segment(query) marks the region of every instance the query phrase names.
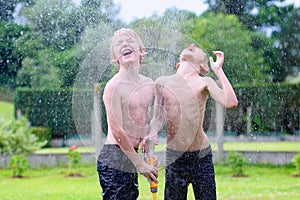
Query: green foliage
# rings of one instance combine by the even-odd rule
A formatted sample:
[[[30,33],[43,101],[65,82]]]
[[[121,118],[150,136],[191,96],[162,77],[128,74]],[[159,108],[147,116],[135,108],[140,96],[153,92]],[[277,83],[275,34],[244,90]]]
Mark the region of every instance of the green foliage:
[[[72,16],[78,13],[76,5],[70,1],[65,1],[55,0],[49,1],[41,0],[37,0],[34,5],[25,9],[21,14],[21,15],[25,16],[29,23],[32,30],[32,34],[38,36],[37,38],[47,47],[53,48],[59,50],[64,50],[69,48],[73,46],[75,42],[79,40],[79,36],[83,29],[82,24],[75,23],[76,18]]]
[[[295,175],[299,175],[300,177],[300,153],[298,153],[293,157],[292,162],[295,168]]]
[[[87,98],[93,95],[92,87],[91,90],[79,91],[69,89],[59,90],[37,90],[25,88],[17,88],[16,92],[15,101],[15,111],[20,110],[22,114],[28,112],[28,118],[32,125],[33,126],[41,126],[50,128],[52,133],[52,138],[61,137],[68,134],[83,133],[90,133],[91,127],[91,111],[94,105]],[[75,110],[80,108],[85,110],[83,112],[77,113]],[[81,97],[73,97],[75,92]],[[84,107],[82,104],[83,101],[86,105]],[[75,98],[86,98],[84,99],[77,99]],[[79,122],[75,125],[75,122]]]
[[[170,8],[165,11],[163,16],[161,17],[154,16],[150,18],[152,20],[157,23],[157,25],[161,26],[166,27],[173,30],[179,30],[181,26],[185,21],[198,18],[194,15],[196,14],[189,11],[184,10],[180,10],[174,7],[172,8]],[[143,24],[144,24],[146,20],[144,20]]]
[[[39,142],[42,142],[47,141],[46,145],[43,147],[48,147],[50,146],[51,138],[51,132],[50,128],[46,127],[32,127],[31,129],[31,133],[33,134],[37,137]]]
[[[0,139],[1,137],[0,146],[0,153],[6,153],[15,155],[25,153],[31,153],[37,150],[42,148],[46,143],[46,141],[39,142],[37,137],[35,135],[31,134],[31,128],[29,123],[26,117],[22,116],[21,119],[18,119],[10,121],[4,121],[2,118],[2,122],[0,124]]]
[[[272,132],[281,132],[284,134],[294,134],[296,130],[299,130],[299,114],[298,109],[300,104],[299,95],[300,95],[299,84],[267,84],[255,86],[244,86],[234,87],[239,101],[239,108],[226,111],[226,120],[224,126],[226,132],[228,127],[231,127],[231,131],[236,131],[238,135],[246,133],[246,124],[243,117],[247,115],[246,111],[248,106],[252,106],[253,132],[265,133]],[[90,133],[91,129],[91,114],[93,107],[93,93],[92,88],[89,90],[35,90],[23,88],[18,88],[16,92],[15,101],[15,110],[20,109],[23,114],[28,108],[28,118],[31,122],[33,126],[45,126],[51,129],[53,137],[60,137],[69,134],[80,133]],[[106,134],[107,127],[105,111],[102,100],[102,128]],[[114,72],[113,68],[101,84],[101,92],[103,92],[106,81]],[[205,124],[209,124],[212,116],[208,114],[205,119]],[[211,112],[211,108],[209,105],[206,111]]]
[[[67,154],[68,160],[69,158],[69,167],[71,168],[75,168],[80,162],[82,158],[81,154],[76,150],[77,148],[76,146],[72,146],[69,150]]]
[[[8,134],[4,134],[4,122],[2,119],[0,126],[0,155],[6,153],[10,152],[10,148],[9,144],[10,146],[9,140],[9,136]]]
[[[225,130],[229,126],[240,134],[246,133],[246,124],[244,120],[247,113],[247,107],[251,106],[252,110],[251,116],[253,132],[263,133],[274,132],[280,132],[286,134],[294,134],[299,128],[299,114],[298,110],[300,103],[299,94],[300,96],[300,84],[284,84],[275,83],[271,84],[267,84],[254,86],[237,86],[234,88],[239,102],[239,108],[225,111],[227,117],[224,126]]]
[[[182,31],[196,41],[198,45],[203,48],[207,52],[208,56],[213,56],[211,52],[214,50],[222,50],[225,55],[225,60],[223,68],[228,78],[233,85],[241,83],[250,84],[269,82],[269,77],[266,73],[269,67],[264,61],[261,50],[258,50],[251,47],[252,39],[255,35],[255,33],[248,30],[241,24],[236,16],[230,15],[207,13],[204,16],[185,22],[182,28]]]
[[[239,176],[245,176],[245,170],[244,172],[245,165],[249,164],[247,158],[243,157],[243,155],[244,154],[233,151],[230,151],[228,154],[228,163],[232,170],[234,174],[232,175]]]
[[[6,153],[8,154],[12,154],[10,161],[10,166],[13,171],[13,176],[18,177],[22,177],[24,173],[29,167],[28,161],[26,159],[26,154],[31,153],[41,148],[48,142],[44,141],[38,141],[38,139],[35,135],[31,133],[31,128],[27,118],[23,116],[19,119],[10,121],[4,120],[0,123],[0,154]]]
[[[94,27],[101,23],[100,27],[104,24],[113,24],[115,14],[119,12],[112,0],[105,1],[81,1],[81,4],[77,5],[73,1],[69,1],[54,0],[50,1],[44,0],[37,0],[35,4],[23,10],[20,15],[26,18],[31,31],[30,34],[25,34],[18,42],[18,46],[22,51],[24,58],[21,71],[18,74],[18,86],[47,89],[54,89],[72,87],[79,69],[79,65],[85,55],[80,55],[81,51],[80,47],[74,48],[80,41],[82,34],[87,27]],[[98,37],[101,37],[99,33],[103,33],[103,29],[98,32]],[[97,42],[93,39],[93,45]]]
[[[62,88],[63,84],[61,76],[61,70],[57,67],[54,66],[53,60],[54,60],[53,56],[53,52],[49,49],[45,49],[38,52],[35,58],[30,58],[28,57],[24,59],[22,63],[23,67],[19,72],[18,75],[18,85],[25,86],[33,88],[46,89],[57,89]]]
[[[279,57],[280,59],[277,58],[278,61],[277,66],[272,67],[272,69],[278,66],[281,66],[280,72],[283,74],[277,74],[278,80],[285,80],[287,74],[291,74],[294,66],[295,67],[299,68],[300,55],[294,52],[299,52],[300,36],[299,38],[300,30],[299,22],[300,20],[300,7],[296,8],[286,7],[286,9],[280,9],[284,13],[279,13],[280,19],[281,19],[280,28],[281,31],[277,31],[273,32],[273,36],[276,41],[280,41],[278,47],[276,48],[277,52],[277,56],[284,55],[284,56]]]
[[[22,3],[23,6],[27,6],[32,4],[35,1],[33,0],[11,0],[7,1],[1,0],[0,3],[0,21],[12,21],[14,17],[13,15],[14,15],[16,8],[19,4],[20,3]]]
[[[42,60],[34,59],[30,59],[28,58],[24,59],[23,64],[23,68],[19,71],[18,78],[18,85],[34,88],[43,89],[58,89],[62,87],[62,81],[60,78],[60,70],[57,68],[53,67],[47,53],[43,51],[41,51],[38,55],[40,55],[44,52],[44,57],[40,56],[38,57]]]
[[[274,29],[271,34],[264,42],[257,43],[256,39],[252,39],[258,51],[262,51],[267,64],[272,68],[269,72],[274,82],[282,82],[287,75],[291,73],[291,68],[299,63],[299,54],[296,54],[299,48],[299,31],[300,31],[298,23],[300,18],[300,8],[295,6],[292,4],[282,3],[283,0],[246,1],[235,1],[213,0],[206,0],[209,6],[208,11],[212,11],[215,13],[232,14],[238,17],[241,22],[250,30],[254,30],[258,32],[262,32],[268,28]],[[266,40],[268,44],[266,46]]]
[[[26,155],[24,152],[23,154],[15,155],[13,155],[10,159],[10,168],[12,169],[13,173],[13,177],[18,177],[20,178],[24,176],[25,171],[29,168],[29,164],[27,160],[26,159]]]
[[[20,50],[15,44],[18,39],[19,38],[28,31],[28,27],[19,25],[11,22],[0,22],[0,76],[0,84],[5,85],[7,85],[15,87],[16,83],[16,78],[18,70],[21,68],[22,56],[22,54]]]
[[[76,145],[72,145],[67,154],[67,156],[69,160],[68,164],[69,170],[70,170],[69,175],[73,175],[78,174],[77,169],[78,171],[78,165],[79,165],[82,158],[82,155],[77,151],[77,147]]]

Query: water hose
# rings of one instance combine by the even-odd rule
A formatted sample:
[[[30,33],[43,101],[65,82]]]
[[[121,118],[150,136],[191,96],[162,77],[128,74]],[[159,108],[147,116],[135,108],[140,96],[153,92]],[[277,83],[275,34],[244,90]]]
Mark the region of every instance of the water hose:
[[[156,196],[158,185],[155,181],[152,181],[150,185],[150,189],[152,194],[153,200],[157,200]],[[149,163],[152,164],[154,163],[154,157],[150,157]]]
[[[149,164],[152,165],[154,164],[155,158],[154,154],[155,150],[155,145],[154,141],[152,137],[150,137],[148,143],[146,153],[148,156],[149,160]],[[157,182],[153,181],[150,184],[150,190],[152,194],[153,200],[157,200],[157,196],[156,198],[158,186]]]

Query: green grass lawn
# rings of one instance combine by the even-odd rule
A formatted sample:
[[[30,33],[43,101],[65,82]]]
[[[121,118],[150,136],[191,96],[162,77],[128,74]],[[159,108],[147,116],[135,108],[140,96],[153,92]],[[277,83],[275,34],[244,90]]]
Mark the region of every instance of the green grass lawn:
[[[88,165],[82,166],[77,170],[85,176],[82,178],[70,178],[65,176],[66,168],[57,168],[33,169],[26,172],[26,177],[21,179],[11,178],[11,171],[7,169],[0,169],[0,200],[30,200],[34,199],[45,200],[59,199],[60,200],[92,200],[101,199],[101,192],[96,171],[96,167],[93,163]],[[231,170],[228,166],[222,165],[215,165],[216,174],[217,194],[219,200],[253,200],[251,199],[274,200],[297,199],[300,195],[300,179],[292,176],[294,169],[290,166],[251,165],[245,168],[248,177],[238,178],[233,178]],[[149,184],[144,177],[139,176],[139,183],[140,195],[139,200],[152,200]],[[159,174],[158,195],[157,193],[158,200],[163,199],[164,179],[164,171],[162,168]],[[189,188],[188,200],[194,199],[192,188]]]
[[[277,142],[224,142],[223,150],[228,151],[271,151],[290,152],[300,152],[300,144],[299,142],[279,141]],[[160,144],[154,149],[157,151],[165,151],[166,145],[164,144]],[[217,144],[212,142],[211,144],[213,151],[217,150]]]
[[[289,152],[300,152],[300,143],[298,142],[281,141],[279,142],[225,142],[224,145],[224,150],[227,151],[270,151]]]
[[[8,119],[10,120],[14,118],[14,105],[12,103],[0,101],[0,118]]]
[[[285,142],[279,141],[281,142],[225,142],[224,145],[224,150],[227,151],[270,151],[289,152],[300,152],[300,143],[298,142]],[[42,153],[40,154],[51,153],[67,153],[69,149],[69,147],[66,147],[62,148],[45,148],[37,151],[36,153]],[[82,153],[91,152],[95,153],[95,147],[87,146],[89,147],[78,147],[78,151]],[[164,144],[160,144],[156,147],[155,151],[165,151],[166,145]],[[217,150],[217,146],[213,144],[212,143],[212,148],[213,150]]]

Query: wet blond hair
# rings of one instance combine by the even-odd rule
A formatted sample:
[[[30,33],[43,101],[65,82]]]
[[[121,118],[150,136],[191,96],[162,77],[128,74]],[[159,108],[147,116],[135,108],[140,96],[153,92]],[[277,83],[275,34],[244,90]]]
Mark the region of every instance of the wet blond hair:
[[[115,42],[120,35],[125,35],[129,37],[133,38],[137,41],[139,48],[140,51],[142,55],[140,58],[140,64],[143,56],[144,57],[146,54],[146,49],[142,42],[142,41],[138,34],[132,29],[124,28],[122,28],[114,32],[114,34],[112,38],[111,45],[110,50],[111,48],[111,58],[112,62],[116,63],[116,61],[118,57],[115,52],[115,45],[114,47]]]

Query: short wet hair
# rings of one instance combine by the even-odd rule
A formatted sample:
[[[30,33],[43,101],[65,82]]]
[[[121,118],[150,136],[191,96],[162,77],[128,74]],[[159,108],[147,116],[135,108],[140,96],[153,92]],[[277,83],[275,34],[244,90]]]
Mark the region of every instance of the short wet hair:
[[[111,59],[114,63],[117,58],[117,55],[115,54],[114,43],[120,34],[121,35],[126,35],[130,37],[135,39],[137,41],[139,48],[141,52],[146,54],[146,50],[140,37],[133,29],[126,28],[122,28],[116,31],[115,31],[111,41],[111,48],[110,46],[111,52]],[[141,63],[141,60],[140,61]]]

